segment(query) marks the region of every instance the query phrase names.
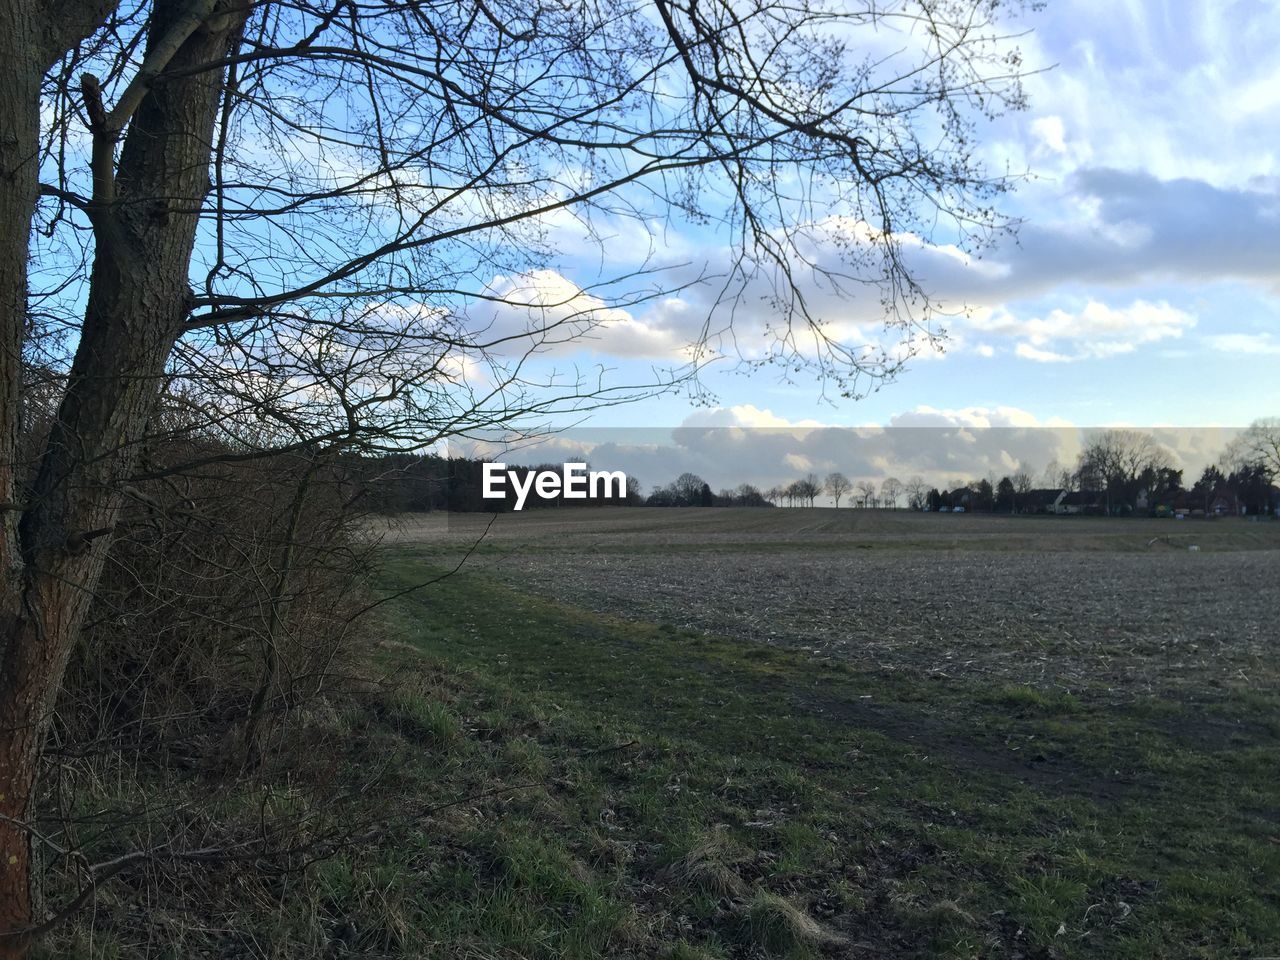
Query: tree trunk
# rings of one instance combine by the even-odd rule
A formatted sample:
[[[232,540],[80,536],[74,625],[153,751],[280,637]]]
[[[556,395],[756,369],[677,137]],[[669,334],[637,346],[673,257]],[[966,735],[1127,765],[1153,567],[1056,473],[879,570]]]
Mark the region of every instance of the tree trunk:
[[[95,130],[105,161],[95,172],[93,222],[96,245],[87,306],[68,386],[45,450],[31,496],[16,531],[17,556],[7,565],[3,614],[9,638],[0,654],[0,814],[0,932],[21,930],[32,925],[30,836],[20,824],[30,816],[42,747],[69,656],[100,577],[121,497],[118,485],[130,472],[164,374],[166,361],[189,310],[188,274],[200,207],[208,190],[213,128],[223,72],[213,69],[180,78],[151,81],[132,118],[116,170],[113,131]],[[219,62],[244,21],[224,16],[208,20],[180,38],[164,65],[180,68]],[[156,0],[148,37],[148,55],[164,49],[193,7],[184,0]],[[0,197],[0,216],[30,218],[36,183],[33,169],[29,188],[17,198]],[[25,957],[26,937],[0,937],[0,960]],[[4,268],[26,261],[26,237],[18,246],[5,234]],[[4,296],[25,297],[25,281],[0,277]],[[0,105],[7,110],[13,75],[5,70]],[[25,35],[0,24],[6,47]],[[34,131],[39,101],[33,96],[27,125]],[[5,363],[19,363],[18,355],[6,353]]]
[[[0,133],[0,445],[0,567],[0,835],[0,932],[27,927],[32,914],[30,837],[19,824],[25,820],[34,775],[33,744],[39,734],[26,722],[15,724],[11,716],[25,713],[26,705],[11,702],[14,692],[9,689],[8,651],[26,642],[23,632],[32,625],[22,614],[24,579],[18,532],[18,491],[20,466],[16,461],[22,375],[21,350],[26,317],[28,236],[38,196],[39,93],[42,71],[32,46],[36,26],[34,14],[26,0],[0,0],[0,114],[4,121]],[[0,938],[0,958],[19,957],[26,951],[21,938]]]

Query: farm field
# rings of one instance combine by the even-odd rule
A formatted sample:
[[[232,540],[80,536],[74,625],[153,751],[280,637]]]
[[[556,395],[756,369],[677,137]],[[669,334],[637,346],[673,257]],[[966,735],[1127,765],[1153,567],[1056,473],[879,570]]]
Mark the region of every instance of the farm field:
[[[501,515],[411,518],[391,528],[381,586],[393,593],[450,574],[389,604],[389,628],[429,670],[469,678],[470,690],[453,696],[464,730],[517,732],[522,756],[546,778],[535,787],[477,807],[466,827],[492,849],[532,842],[574,879],[508,888],[508,874],[496,874],[497,892],[514,897],[525,921],[499,930],[478,902],[459,906],[458,934],[482,955],[737,957],[1255,957],[1280,955],[1280,626],[1280,523],[915,515],[878,511],[614,509]],[[482,764],[478,746],[471,773],[503,784],[514,774]]]

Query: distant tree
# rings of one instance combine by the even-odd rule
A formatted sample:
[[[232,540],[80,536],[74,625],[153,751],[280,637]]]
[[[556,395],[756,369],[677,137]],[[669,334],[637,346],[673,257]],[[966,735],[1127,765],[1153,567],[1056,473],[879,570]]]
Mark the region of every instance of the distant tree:
[[[1259,463],[1248,463],[1234,469],[1228,476],[1226,482],[1226,489],[1230,491],[1235,501],[1232,507],[1243,507],[1245,512],[1252,514],[1268,514],[1271,503],[1270,479],[1265,467]]]
[[[841,498],[852,489],[852,482],[841,472],[831,472],[824,481],[824,490],[833,499],[835,507],[839,507]]]
[[[655,485],[652,489],[650,494],[646,500],[646,505],[656,507],[669,507],[679,505],[675,492],[674,483],[664,486]]]
[[[1138,477],[1138,486],[1146,490],[1148,494],[1148,499],[1159,497],[1182,490],[1182,477],[1183,471],[1169,466],[1161,467],[1146,467]]]
[[[971,486],[972,490],[970,503],[971,509],[984,512],[990,512],[994,509],[995,501],[994,484],[988,479],[984,478]]]
[[[1007,476],[1000,479],[996,486],[995,509],[1000,512],[1017,513],[1017,495],[1014,482]]]
[[[1107,513],[1113,513],[1116,506],[1125,505],[1131,508],[1138,492],[1144,472],[1172,469],[1172,456],[1150,434],[1133,430],[1114,429],[1101,432],[1091,437],[1079,455],[1077,473],[1082,489],[1102,490],[1105,494]]]
[[[795,482],[797,499],[804,505],[812,507],[816,498],[822,491],[822,486],[819,477],[813,473],[809,473]]]
[[[927,509],[931,511],[938,511],[943,504],[943,500],[941,492],[936,488],[931,488],[926,495],[925,501]]]
[[[928,488],[923,478],[918,475],[914,475],[906,482],[906,493],[908,500],[908,506],[913,510],[923,510],[926,505],[926,499],[928,492]]]
[[[780,485],[774,485],[764,492],[763,496],[769,502],[776,506],[782,504],[785,494],[785,489]]]
[[[1212,464],[1206,466],[1190,491],[1197,501],[1203,504],[1203,509],[1208,512],[1214,494],[1226,484],[1226,477],[1218,466]]]
[[[900,480],[892,476],[884,479],[881,484],[880,489],[880,495],[882,503],[887,506],[892,508],[896,508],[898,499],[901,495],[903,486]]]
[[[1216,465],[1210,464],[1204,468],[1200,476],[1192,487],[1192,492],[1213,491],[1226,482],[1226,477],[1220,468]]]
[[[1050,461],[1043,475],[1044,487],[1052,489],[1070,489],[1073,485],[1073,471],[1069,468],[1062,465],[1057,459]]]
[[[1015,495],[1011,505],[1011,512],[1018,512],[1025,507],[1025,498],[1035,487],[1034,471],[1024,468],[1018,471],[1010,478],[1013,489]]]
[[[1251,466],[1258,468],[1270,483],[1280,479],[1280,418],[1263,418],[1255,421],[1231,443],[1224,459],[1235,468]]]
[[[868,507],[873,504],[876,490],[876,486],[873,481],[865,480],[857,481],[856,488],[860,502],[864,507]]]
[[[692,506],[701,505],[703,488],[708,486],[700,476],[687,472],[680,475],[673,484],[673,490],[677,505],[686,506]]]
[[[698,494],[698,505],[702,507],[710,507],[715,505],[715,498],[712,489],[708,484],[704,482]]]

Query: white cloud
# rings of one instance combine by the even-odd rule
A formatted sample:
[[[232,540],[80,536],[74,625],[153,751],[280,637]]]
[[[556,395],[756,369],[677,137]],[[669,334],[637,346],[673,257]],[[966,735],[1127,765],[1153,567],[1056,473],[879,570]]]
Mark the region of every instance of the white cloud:
[[[793,421],[777,415],[770,410],[758,408],[750,403],[726,407],[717,407],[693,412],[682,422],[681,427],[732,427],[755,428],[819,428],[827,425],[815,420],[807,419]]]
[[[1035,427],[1067,428],[1072,426],[1070,422],[1059,418],[1042,421],[1030,412],[1012,406],[986,407],[969,407],[957,409],[938,409],[923,404],[908,412],[897,414],[890,419],[888,427],[957,427],[982,429],[1008,427],[1028,428]]]
[[[583,289],[555,270],[539,270],[517,275],[493,277],[484,290],[484,298],[467,309],[467,327],[472,341],[499,355],[523,355],[527,353],[558,356],[587,352],[617,357],[637,357],[679,362],[687,359],[686,347],[697,330],[691,330],[696,320],[688,315],[688,305],[678,297],[664,297],[637,316],[632,310],[611,305],[603,297]],[[622,303],[634,302],[639,295],[625,291],[609,291]]]
[[[1044,363],[1070,362],[1072,358],[1066,355],[1039,349],[1024,342],[1016,345],[1015,354],[1021,358]]]
[[[1022,318],[1005,309],[975,312],[966,322],[986,335],[1002,336],[1018,341],[1014,351],[1018,357],[1039,362],[1068,362],[1086,359],[1100,359],[1132,352],[1140,345],[1180,337],[1197,322],[1194,316],[1163,301],[1154,303],[1139,299],[1126,307],[1115,308],[1091,299],[1078,311],[1055,309],[1042,316]]]
[[[813,469],[813,463],[809,457],[800,454],[792,453],[786,453],[783,458],[783,463],[792,470],[799,472],[805,472]]]
[[[1220,352],[1236,354],[1249,354],[1280,355],[1280,339],[1269,333],[1252,334],[1233,333],[1207,336],[1203,339],[1212,349]]]
[[[1032,133],[1037,136],[1043,145],[1055,153],[1061,154],[1066,152],[1065,129],[1061,117],[1055,115],[1037,118],[1031,125]]]

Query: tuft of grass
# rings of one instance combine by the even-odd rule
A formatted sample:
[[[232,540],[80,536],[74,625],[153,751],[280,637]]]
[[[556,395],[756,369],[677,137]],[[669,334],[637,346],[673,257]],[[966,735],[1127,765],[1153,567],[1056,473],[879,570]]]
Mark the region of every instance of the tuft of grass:
[[[743,940],[761,948],[769,954],[777,956],[791,956],[807,954],[826,946],[835,946],[843,942],[841,938],[824,927],[788,899],[764,890],[757,890],[755,894],[742,908],[740,931]]]
[[[401,689],[392,694],[387,705],[390,723],[400,732],[412,740],[417,740],[438,748],[446,748],[460,739],[461,729],[458,719],[446,705],[423,693]]]
[[[1077,713],[1081,708],[1081,702],[1069,692],[1049,690],[1027,685],[1008,683],[982,694],[983,701],[989,704],[1006,708],[1018,714],[1062,715]]]
[[[663,877],[677,884],[707,892],[718,898],[745,898],[749,891],[748,886],[737,872],[736,866],[746,858],[747,853],[740,844],[735,843],[724,830],[714,830],[701,838],[687,853],[665,869]]]

